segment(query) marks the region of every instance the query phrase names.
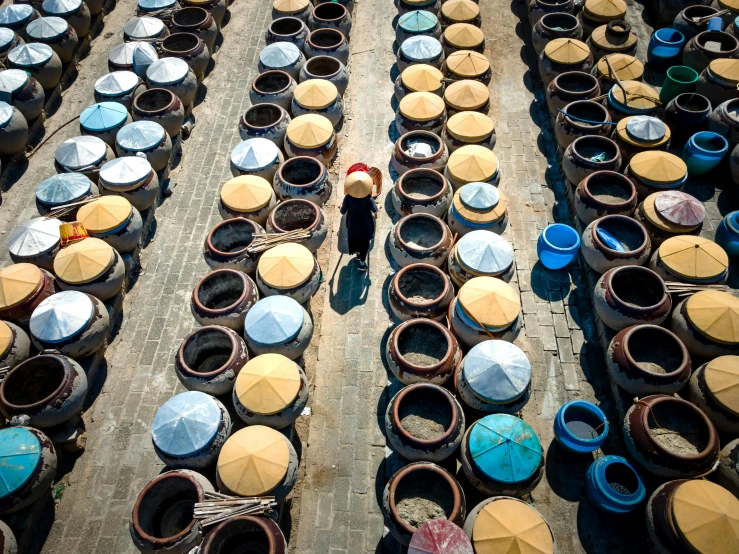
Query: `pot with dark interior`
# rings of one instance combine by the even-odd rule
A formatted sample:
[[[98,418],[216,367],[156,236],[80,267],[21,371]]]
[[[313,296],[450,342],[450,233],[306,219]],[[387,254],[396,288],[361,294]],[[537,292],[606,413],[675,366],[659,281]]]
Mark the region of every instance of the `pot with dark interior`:
[[[575,192],[575,208],[580,220],[587,225],[602,217],[609,215],[619,215],[630,216],[635,210],[637,203],[637,196],[635,187],[629,179],[616,171],[598,171],[591,174],[579,183]]]
[[[528,18],[532,28],[544,17],[549,14],[572,14],[575,9],[575,2],[572,0],[532,0],[528,5]]]
[[[352,20],[351,15],[345,6],[337,2],[322,2],[315,6],[312,12],[308,17],[307,24],[310,30],[313,31],[324,28],[335,29],[339,31],[348,39],[350,38],[350,33],[352,26]]]
[[[448,458],[456,451],[460,444],[465,431],[465,417],[460,405],[450,392],[440,386],[428,383],[416,383],[403,388],[393,397],[387,408],[385,415],[385,431],[392,448],[405,458],[411,461],[439,462]]]
[[[308,59],[301,69],[299,75],[299,81],[302,82],[311,79],[322,79],[330,81],[335,85],[340,95],[344,94],[348,85],[349,77],[349,72],[345,65],[340,61],[334,57],[327,55],[320,55]]]
[[[261,554],[287,554],[287,543],[278,525],[268,517],[238,516],[229,519],[218,525],[207,535],[200,548],[201,554],[235,554],[239,552]]]
[[[555,12],[545,14],[533,25],[532,34],[532,42],[537,55],[541,53],[550,41],[559,38],[570,38],[578,40],[582,40],[583,34],[582,26],[579,20],[572,13]]]
[[[349,51],[348,43],[343,33],[337,29],[323,28],[312,31],[309,35],[304,47],[305,56],[309,59],[316,56],[327,55],[335,58],[345,65],[348,63]]]
[[[690,402],[673,396],[663,395],[654,395],[639,399],[628,411],[625,417],[623,428],[626,447],[633,459],[644,469],[652,474],[664,479],[695,478],[710,472],[720,455],[719,441],[715,427],[703,412]]]
[[[256,271],[259,255],[249,253],[247,249],[256,234],[264,234],[264,229],[256,223],[243,217],[237,217],[225,220],[219,223],[210,231],[205,240],[203,252],[206,262],[211,269],[232,269],[244,272],[251,275]]]
[[[566,177],[571,184],[579,183],[590,174],[596,171],[605,170],[617,171],[621,168],[622,158],[618,145],[611,139],[601,136],[583,136],[576,139],[567,147],[562,158],[562,168]]]
[[[617,331],[641,323],[662,324],[669,316],[672,306],[671,297],[662,278],[650,269],[634,265],[626,265],[611,269],[601,276],[594,289],[594,303],[597,313],[608,327]]]
[[[129,529],[134,546],[143,553],[164,552],[171,554],[186,554],[200,543],[202,537],[200,523],[193,515],[194,504],[206,501],[205,492],[214,492],[214,488],[204,476],[191,470],[182,469],[163,473],[148,483],[139,494],[133,507],[129,522]]]
[[[407,171],[415,169],[428,169],[441,172],[448,162],[449,156],[449,151],[445,143],[440,139],[438,135],[429,131],[418,130],[406,133],[399,137],[395,144],[391,164],[394,170],[401,176]]]
[[[729,141],[731,148],[739,143],[739,99],[732,99],[721,104],[713,109],[709,117],[708,129],[725,137]]]
[[[739,403],[734,392],[739,374],[739,356],[721,356],[702,365],[695,371],[690,379],[686,397],[690,401],[703,411],[716,427],[720,431],[730,436],[736,436],[739,432]]]
[[[397,318],[403,321],[415,318],[427,318],[439,321],[443,320],[446,315],[446,311],[454,295],[454,290],[448,275],[439,268],[423,263],[417,263],[406,266],[395,274],[389,286],[388,293],[389,303],[392,311]]]
[[[274,208],[268,217],[266,227],[268,233],[282,233],[300,229],[311,231],[311,237],[300,243],[314,253],[318,250],[325,240],[327,235],[327,220],[324,210],[311,201],[297,198],[283,201]]]
[[[671,100],[665,109],[662,119],[671,130],[671,144],[675,147],[682,147],[689,137],[698,132],[708,130],[709,119],[712,109],[712,105],[706,97],[695,93],[690,92],[680,94]]]
[[[392,204],[397,214],[405,216],[415,213],[426,213],[441,218],[445,216],[451,204],[453,197],[453,192],[449,183],[443,175],[431,169],[413,169],[401,175],[392,190]]]
[[[210,13],[215,21],[219,29],[221,27],[229,5],[231,2],[227,0],[182,0],[182,5],[186,8],[190,6],[201,7]]]
[[[396,327],[391,333],[386,344],[385,353],[388,366],[397,379],[404,384],[423,383],[443,384],[451,377],[462,358],[462,352],[456,339],[447,328],[436,321],[424,318],[407,320]]]
[[[418,262],[422,262],[439,267],[443,266],[452,244],[452,237],[448,227],[442,220],[432,215],[423,213],[417,213],[404,217],[395,225],[390,238],[390,251],[395,262],[402,267]]]
[[[207,47],[209,52],[213,52],[216,40],[219,33],[218,24],[210,13],[205,9],[198,7],[187,7],[177,10],[172,17],[170,28],[172,33],[190,33],[194,34],[204,41]]]
[[[24,416],[29,418],[28,425],[41,429],[61,424],[80,414],[86,397],[88,386],[86,374],[80,365],[70,358],[56,353],[44,353],[24,361],[9,372],[0,387],[0,409],[5,417],[10,420]]]
[[[265,37],[267,45],[277,42],[290,42],[294,44],[302,50],[305,44],[309,31],[305,23],[300,18],[288,16],[278,18],[272,21],[265,32]]]
[[[199,82],[202,82],[207,67],[210,60],[210,53],[204,41],[196,35],[192,33],[174,33],[163,40],[159,46],[163,55],[183,59],[194,72]]]
[[[248,360],[248,354],[246,344],[242,338],[233,330],[225,327],[214,325],[210,325],[198,329],[188,335],[182,342],[178,350],[175,360],[175,371],[179,380],[188,390],[203,392],[214,396],[218,396],[229,393],[240,370]]]
[[[687,384],[691,371],[691,361],[689,353],[678,337],[665,328],[651,324],[640,324],[623,329],[612,339],[606,354],[606,362],[609,373],[616,383],[630,394],[639,397],[654,394],[675,394]]]
[[[295,198],[310,201],[321,207],[331,197],[332,187],[328,171],[323,164],[314,158],[306,156],[298,156],[286,160],[281,166],[275,175],[274,184],[275,191],[279,199],[283,201]]]
[[[383,512],[385,523],[393,536],[400,544],[407,546],[416,530],[425,522],[432,519],[446,519],[458,525],[462,525],[466,514],[466,504],[464,491],[455,478],[446,470],[430,462],[414,462],[400,469],[390,478],[383,492]]]
[[[556,114],[555,133],[559,147],[566,148],[579,137],[596,135],[606,137],[612,132],[613,127],[608,110],[600,103],[589,100],[582,100],[569,103]]]
[[[264,138],[269,140],[282,149],[284,146],[284,141],[288,125],[291,121],[291,117],[285,109],[274,103],[262,103],[251,106],[242,116],[239,121],[239,133],[243,141],[253,138]]]
[[[599,96],[601,93],[597,78],[589,73],[578,71],[569,71],[556,76],[546,88],[546,99],[550,112],[557,114],[557,110],[563,110],[569,103],[580,100],[591,100]]]
[[[134,121],[146,120],[158,123],[165,129],[171,138],[175,138],[180,134],[185,117],[182,102],[172,91],[160,88],[153,88],[145,91],[134,98],[131,112]]]
[[[593,270],[601,274],[615,267],[632,265],[641,266],[647,261],[651,252],[651,242],[644,226],[632,218],[622,215],[608,215],[594,221],[587,226],[582,235],[581,250],[584,259]]]
[[[735,58],[739,57],[739,40],[731,34],[720,31],[703,31],[688,41],[683,49],[682,60],[683,65],[690,67],[699,73],[706,69],[713,60],[721,58]],[[719,44],[717,49],[715,44]]]
[[[294,90],[297,85],[295,81],[289,74],[284,71],[278,70],[270,70],[260,74],[252,81],[251,88],[249,92],[250,101],[253,106],[264,103],[275,104],[284,109],[289,111],[291,106]]]
[[[668,26],[680,32],[684,37],[686,43],[698,34],[706,29],[705,22],[718,12],[718,9],[707,4],[699,4],[689,5],[677,13],[673,10],[675,5],[680,6],[683,2],[688,3],[692,0],[683,0],[677,3],[667,0],[661,0],[662,12],[658,26]]]
[[[258,290],[253,280],[243,272],[232,269],[217,269],[204,277],[198,282],[192,293],[191,304],[192,314],[201,325],[221,325],[237,331],[243,329],[244,320],[248,311],[258,300]]]

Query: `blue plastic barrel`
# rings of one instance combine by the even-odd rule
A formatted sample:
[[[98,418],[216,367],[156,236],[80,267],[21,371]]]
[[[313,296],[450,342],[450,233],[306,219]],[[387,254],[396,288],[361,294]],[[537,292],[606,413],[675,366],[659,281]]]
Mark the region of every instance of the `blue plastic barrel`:
[[[586,488],[588,499],[598,508],[606,512],[618,514],[628,513],[636,509],[644,500],[646,496],[646,490],[640,476],[629,462],[624,457],[608,455],[600,458],[593,462],[587,471]]]
[[[556,270],[566,267],[571,262],[577,254],[580,247],[580,237],[575,229],[567,225],[555,223],[546,227],[540,235],[537,244],[537,253],[540,261],[547,269]]]
[[[654,32],[651,37],[648,46],[647,58],[649,65],[667,67],[678,61],[685,43],[685,37],[677,30],[670,28],[661,28]]]
[[[714,17],[709,19],[707,25],[707,31],[723,31],[723,19],[720,17]]]
[[[692,176],[705,174],[715,168],[727,153],[729,145],[728,141],[722,136],[714,132],[708,131],[703,131],[697,133],[690,137],[683,149],[682,158],[685,162],[688,168],[688,174]]]
[[[717,228],[715,236],[715,242],[723,248],[730,257],[735,257],[739,256],[739,211],[733,211],[725,216],[720,223]]]
[[[586,401],[576,400],[565,403],[558,411],[554,421],[554,431],[557,442],[566,450],[573,453],[590,453],[599,448],[606,440],[609,430],[609,424],[603,411],[596,405]]]

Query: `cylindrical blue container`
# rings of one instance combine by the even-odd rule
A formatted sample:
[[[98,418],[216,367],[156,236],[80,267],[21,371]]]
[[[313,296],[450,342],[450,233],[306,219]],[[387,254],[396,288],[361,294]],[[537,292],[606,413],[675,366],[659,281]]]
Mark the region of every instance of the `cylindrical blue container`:
[[[537,253],[540,261],[547,269],[556,270],[566,267],[571,262],[577,254],[580,247],[580,237],[575,229],[567,225],[556,223],[546,227],[540,235],[537,244]]]
[[[599,458],[591,464],[587,472],[586,485],[588,499],[598,508],[606,512],[620,514],[631,512],[643,502],[646,496],[646,490],[640,476],[627,460],[623,457],[609,455]]]
[[[703,131],[692,135],[682,150],[682,158],[688,168],[689,176],[702,175],[714,169],[728,152],[729,143],[724,137],[716,133],[709,131]]]
[[[733,211],[724,217],[718,226],[715,236],[715,242],[725,250],[730,257],[739,257],[739,211]]]
[[[709,19],[707,25],[707,31],[723,31],[723,21],[721,17],[714,17]]]
[[[599,448],[606,440],[609,430],[609,424],[603,411],[596,405],[586,401],[576,400],[565,403],[558,411],[554,421],[554,428],[555,438],[562,448],[573,453],[590,453]]]
[[[685,37],[677,30],[670,28],[661,28],[654,32],[651,37],[648,46],[647,58],[649,65],[665,67],[671,65],[678,60],[685,44]]]

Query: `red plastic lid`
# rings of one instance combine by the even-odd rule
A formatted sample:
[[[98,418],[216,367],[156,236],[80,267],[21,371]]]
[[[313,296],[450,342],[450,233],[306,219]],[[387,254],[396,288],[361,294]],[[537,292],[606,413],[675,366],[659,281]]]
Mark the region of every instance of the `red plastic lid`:
[[[367,173],[368,173],[370,168],[365,164],[360,162],[353,165],[348,169],[346,174],[347,176],[352,173],[354,172],[361,171]]]
[[[413,535],[409,545],[408,554],[475,554],[471,542],[463,530],[451,521],[442,519],[426,521]]]

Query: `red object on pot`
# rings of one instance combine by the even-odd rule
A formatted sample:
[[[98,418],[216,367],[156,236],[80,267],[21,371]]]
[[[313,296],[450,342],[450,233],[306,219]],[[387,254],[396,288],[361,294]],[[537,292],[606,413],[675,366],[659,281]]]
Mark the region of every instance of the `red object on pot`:
[[[440,519],[425,522],[414,534],[409,545],[408,554],[475,554],[470,540],[462,529],[451,521]]]
[[[382,188],[382,172],[376,168],[367,166],[366,164],[360,162],[354,164],[348,169],[346,174],[347,176],[354,172],[358,172],[359,171],[367,173],[371,176],[374,184],[372,194],[371,193],[372,198],[376,198],[381,194]]]

